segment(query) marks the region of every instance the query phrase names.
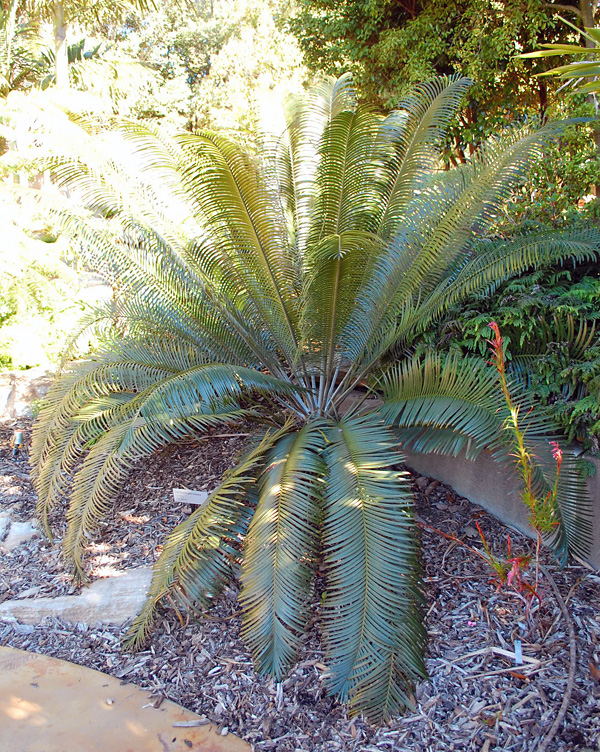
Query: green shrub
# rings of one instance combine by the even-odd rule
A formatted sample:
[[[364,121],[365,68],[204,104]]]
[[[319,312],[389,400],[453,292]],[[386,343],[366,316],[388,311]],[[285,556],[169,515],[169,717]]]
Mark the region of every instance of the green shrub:
[[[503,284],[492,293],[472,298],[458,310],[449,311],[435,331],[430,332],[420,345],[420,350],[436,349],[485,354],[489,337],[489,321],[496,321],[502,331],[506,354],[513,377],[523,382],[532,398],[545,406],[545,413],[552,418],[569,440],[576,440],[585,448],[597,454],[600,447],[600,319],[600,273],[595,264],[568,268],[559,267],[539,270]]]

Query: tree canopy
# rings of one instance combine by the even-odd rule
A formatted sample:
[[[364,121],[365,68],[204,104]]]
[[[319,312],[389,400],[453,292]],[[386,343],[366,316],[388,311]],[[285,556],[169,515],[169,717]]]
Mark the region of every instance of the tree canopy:
[[[544,61],[524,61],[516,58],[519,53],[539,48],[540,43],[566,42],[573,33],[558,17],[559,11],[581,22],[596,10],[595,4],[582,0],[582,4],[557,5],[539,0],[497,0],[407,0],[400,2],[379,0],[299,0],[298,9],[288,26],[298,39],[309,69],[333,74],[345,70],[352,70],[362,97],[388,107],[395,106],[413,84],[439,74],[459,74],[470,77],[475,83],[462,116],[459,148],[463,149],[495,130],[498,126],[527,114],[546,115],[550,91],[558,88],[555,82],[532,77],[532,73],[550,66]]]

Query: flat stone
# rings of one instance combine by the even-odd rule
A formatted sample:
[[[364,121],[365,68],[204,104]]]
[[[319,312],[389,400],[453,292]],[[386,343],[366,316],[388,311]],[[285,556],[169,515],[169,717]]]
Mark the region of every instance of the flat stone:
[[[0,514],[0,542],[4,538],[7,532],[10,525],[10,515],[7,511]]]
[[[152,573],[151,567],[140,567],[97,580],[78,595],[7,600],[0,604],[0,619],[4,617],[13,618],[24,624],[39,624],[46,617],[56,617],[73,623],[82,622],[88,624],[98,621],[104,623],[121,624],[138,613],[144,603],[151,579]]]
[[[33,413],[33,403],[45,397],[52,382],[53,374],[45,366],[26,370],[0,374],[0,416],[12,418],[31,417]]]
[[[34,519],[23,522],[12,522],[7,536],[3,543],[0,546],[0,551],[9,552],[22,543],[28,541],[34,537],[41,535],[36,527]]]
[[[218,728],[200,716],[167,700],[155,708],[151,694],[132,684],[125,684],[111,676],[61,660],[10,648],[0,647],[0,749],[9,752],[175,752],[251,752],[250,746],[232,734],[221,735]]]

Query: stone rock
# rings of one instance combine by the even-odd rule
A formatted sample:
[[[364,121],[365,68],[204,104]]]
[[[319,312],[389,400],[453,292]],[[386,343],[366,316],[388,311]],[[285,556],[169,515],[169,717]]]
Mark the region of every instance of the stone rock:
[[[138,613],[144,603],[151,579],[152,573],[151,567],[140,567],[106,578],[98,579],[78,595],[62,596],[54,598],[46,597],[22,600],[16,599],[0,603],[0,619],[16,619],[23,624],[39,624],[46,617],[56,617],[73,623],[82,622],[88,624],[96,622],[121,624]]]
[[[0,513],[0,541],[4,539],[10,525],[10,515],[7,511],[3,513]]]
[[[11,618],[7,617],[4,621],[8,623],[13,630],[18,634],[25,635],[33,633],[35,631],[35,627],[33,625],[25,624],[20,624],[15,618]]]
[[[7,373],[0,375],[0,416],[10,418],[31,417],[33,413],[32,405],[45,397],[52,382],[53,374],[46,368],[41,367]]]
[[[28,541],[32,538],[40,535],[33,520],[22,522],[12,522],[7,537],[0,546],[0,551],[9,552],[22,543]]]

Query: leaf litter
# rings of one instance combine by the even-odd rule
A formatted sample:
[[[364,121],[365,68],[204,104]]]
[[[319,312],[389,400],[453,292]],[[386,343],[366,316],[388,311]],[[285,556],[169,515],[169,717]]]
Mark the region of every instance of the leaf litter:
[[[483,561],[462,546],[426,528],[421,529],[429,641],[426,664],[431,678],[416,687],[415,710],[377,729],[347,714],[346,707],[325,694],[323,676],[326,669],[318,635],[318,606],[314,609],[312,625],[296,666],[281,684],[257,675],[241,638],[236,582],[226,589],[206,617],[181,626],[174,610],[166,608],[146,649],[134,654],[121,651],[122,628],[116,625],[69,623],[47,618],[39,627],[0,621],[0,644],[46,654],[93,668],[148,689],[156,707],[167,697],[217,725],[223,734],[232,732],[249,741],[256,750],[332,752],[336,750],[411,752],[511,751],[535,752],[556,718],[567,687],[569,668],[569,641],[566,624],[549,584],[542,578],[538,590],[542,604],[531,606],[520,592],[491,583],[492,573]],[[242,435],[222,435],[217,431],[204,440],[173,445],[138,466],[123,489],[113,514],[89,546],[87,554],[92,578],[106,576],[115,570],[154,563],[165,535],[193,509],[173,502],[172,487],[209,491],[233,463],[246,438]],[[600,751],[600,576],[584,566],[572,565],[560,570],[545,553],[542,557],[567,603],[576,634],[577,662],[573,692],[563,724],[547,749],[555,752]],[[477,522],[496,556],[506,555],[506,527],[437,480],[412,474],[418,519],[479,548]],[[77,592],[56,548],[39,536],[0,556],[0,601],[19,597],[54,596]],[[13,459],[9,442],[14,430],[23,430],[28,440],[31,423],[23,420],[0,423],[0,512],[9,510],[14,521],[32,518],[36,500],[28,479],[26,451]],[[534,542],[511,530],[513,550],[532,555]]]

